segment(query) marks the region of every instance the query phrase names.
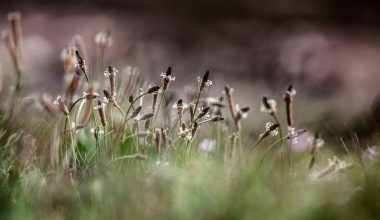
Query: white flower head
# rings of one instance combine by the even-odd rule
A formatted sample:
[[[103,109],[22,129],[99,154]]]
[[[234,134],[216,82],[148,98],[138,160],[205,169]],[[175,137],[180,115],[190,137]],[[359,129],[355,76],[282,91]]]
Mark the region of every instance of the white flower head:
[[[286,93],[291,96],[295,96],[296,95],[296,91],[293,87],[291,90],[287,90]]]
[[[200,143],[199,147],[200,151],[204,152],[205,153],[210,153],[214,151],[215,151],[216,140],[205,139]]]
[[[183,110],[188,108],[190,106],[186,103],[182,103],[182,107],[180,104],[180,106],[176,103],[174,103],[173,106],[174,109],[182,108]]]
[[[170,75],[167,75],[166,72],[162,72],[160,75],[163,79],[164,80],[171,81],[175,81],[175,77]]]
[[[105,105],[111,101],[106,97],[103,97],[102,101],[104,105]]]
[[[91,131],[89,132],[94,134],[95,133],[97,129],[96,128],[92,128],[89,130]],[[99,136],[100,135],[104,135],[104,130],[100,129],[98,131]]]
[[[275,124],[271,123],[273,122],[268,122],[269,123],[266,123],[265,127],[266,131],[269,131],[270,131],[270,133],[271,136],[277,136],[279,131],[278,132],[278,128],[275,129],[271,131],[270,130],[270,127]]]
[[[112,71],[111,72],[109,68],[106,68],[105,72],[104,70],[104,76],[106,77],[110,77],[108,76],[112,75],[116,76],[118,74],[118,70],[114,67],[112,67]]]
[[[206,87],[207,85],[207,87],[212,85],[212,81],[208,79],[205,84]],[[199,76],[197,78],[198,83],[201,84],[202,82],[202,78],[203,77]]]
[[[99,105],[94,106],[95,111],[96,110],[104,107],[107,105],[103,102]]]

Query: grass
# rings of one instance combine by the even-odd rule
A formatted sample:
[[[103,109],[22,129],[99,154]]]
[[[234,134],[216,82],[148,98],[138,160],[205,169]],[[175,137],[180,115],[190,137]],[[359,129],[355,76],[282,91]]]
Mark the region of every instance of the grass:
[[[50,100],[38,99],[33,101],[41,105],[42,111],[24,108],[21,102],[25,94],[20,83],[21,42],[12,42],[10,30],[6,36],[7,47],[15,67],[17,92],[12,92],[11,88],[4,88],[0,118],[0,219],[378,219],[380,215],[379,168],[377,147],[365,149],[357,138],[352,140],[354,147],[342,152],[336,152],[327,139],[324,148],[320,136],[306,133],[304,129],[285,129],[294,126],[293,101],[296,97],[291,85],[284,91],[285,101],[277,107],[272,100],[264,96],[262,106],[264,113],[252,112],[248,106],[237,107],[233,97],[240,93],[226,85],[224,98],[207,96],[208,90],[212,83],[209,79],[211,72],[207,71],[187,96],[193,98],[174,100],[168,95],[176,73],[170,66],[162,75],[162,82],[155,86],[143,79],[136,69],[130,67],[120,71],[110,65],[106,70],[104,77],[88,72],[88,61],[82,57],[84,45],[66,47],[63,58],[65,78],[72,79],[65,83],[64,96],[57,99],[56,107]],[[244,125],[248,113],[257,117],[264,117],[271,122],[257,132]],[[101,53],[95,66],[103,66],[105,52],[112,41],[109,31],[102,41],[97,42]],[[301,154],[292,152],[296,138],[300,141],[308,134],[310,138],[302,144],[309,149]],[[19,34],[13,41],[21,41],[21,27],[12,27]],[[379,142],[375,137],[372,142]]]

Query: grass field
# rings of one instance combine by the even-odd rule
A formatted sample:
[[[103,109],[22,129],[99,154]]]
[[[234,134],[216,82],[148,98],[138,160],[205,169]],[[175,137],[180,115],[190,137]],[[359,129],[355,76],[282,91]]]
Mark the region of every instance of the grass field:
[[[218,97],[208,96],[212,83],[210,70],[194,78],[193,87],[184,87],[184,97],[174,98],[171,88],[177,76],[175,70],[169,67],[161,73],[162,81],[154,85],[140,73],[139,68],[128,66],[119,70],[103,62],[106,52],[112,44],[112,37],[109,31],[101,31],[94,37],[98,47],[95,61],[89,61],[81,36],[76,35],[61,54],[63,69],[63,92],[54,100],[47,94],[30,95],[25,89],[28,83],[24,78],[27,71],[22,66],[23,55],[22,50],[21,15],[15,11],[8,15],[10,29],[1,32],[4,45],[12,61],[1,64],[11,66],[11,72],[1,72],[2,86],[0,117],[0,219],[380,219],[380,179],[376,129],[359,121],[357,126],[366,138],[360,139],[353,130],[349,143],[339,136],[340,132],[322,139],[323,130],[315,131],[318,126],[298,127],[295,123],[297,117],[304,118],[309,113],[295,114],[297,94],[292,85],[284,89],[279,101],[263,96],[260,111],[235,102],[240,90],[225,85]],[[266,122],[261,125],[250,125],[252,116]]]

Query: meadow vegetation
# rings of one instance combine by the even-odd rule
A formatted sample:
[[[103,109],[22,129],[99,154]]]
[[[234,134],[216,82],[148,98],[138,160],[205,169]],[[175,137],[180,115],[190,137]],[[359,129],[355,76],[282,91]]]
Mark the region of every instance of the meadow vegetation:
[[[297,107],[295,88],[291,85],[284,89],[282,101],[263,96],[260,112],[234,100],[240,93],[226,84],[221,95],[214,97],[209,95],[212,71],[207,71],[194,79],[193,87],[186,87],[186,97],[174,97],[171,87],[177,77],[175,70],[169,67],[161,73],[162,81],[155,84],[144,78],[138,67],[126,66],[120,70],[103,60],[112,45],[112,36],[109,30],[100,31],[94,38],[98,48],[95,62],[89,60],[83,38],[76,34],[62,51],[63,79],[64,90],[53,101],[49,94],[30,95],[22,89],[28,82],[22,80],[27,71],[23,66],[21,14],[16,11],[8,14],[9,28],[1,33],[3,43],[12,61],[2,65],[13,65],[13,72],[0,72],[2,82],[0,118],[0,219],[378,219],[380,215],[379,165],[376,132],[369,138],[374,146],[363,146],[360,139],[354,134],[350,147],[343,141],[332,148],[328,140],[321,139],[323,132],[297,126],[297,117],[306,117],[311,113],[305,112],[300,116],[294,114],[293,109]],[[258,131],[244,126],[249,117],[263,117],[268,122]]]

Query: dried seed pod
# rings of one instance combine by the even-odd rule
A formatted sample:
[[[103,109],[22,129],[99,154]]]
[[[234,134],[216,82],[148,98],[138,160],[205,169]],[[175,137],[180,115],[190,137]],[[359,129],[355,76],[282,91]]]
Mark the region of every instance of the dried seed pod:
[[[149,94],[153,93],[158,92],[158,90],[161,88],[158,86],[154,86],[150,88],[149,88],[146,93]]]
[[[148,114],[143,114],[145,115],[141,116],[140,120],[142,121],[147,120],[153,117],[155,115],[152,113],[146,113]]]
[[[209,70],[207,70],[201,81],[200,86],[200,91],[202,91],[206,85],[206,84],[209,80]]]
[[[128,102],[131,103],[133,103],[134,99],[133,95],[130,95],[128,98]]]
[[[108,69],[109,75],[110,87],[111,95],[114,97],[116,97],[116,73],[113,67],[111,66],[109,66]]]
[[[277,130],[275,129],[279,128],[279,124],[273,124],[261,135],[260,136],[259,141],[263,140],[264,139],[272,133],[270,132]]]
[[[289,127],[292,127],[293,123],[292,108],[293,98],[295,94],[295,90],[294,90],[292,85],[289,85],[286,91],[284,98],[285,103],[286,107],[286,114],[287,122]]]
[[[75,52],[77,59],[78,65],[82,72],[87,75],[87,68],[85,60],[83,59],[78,50],[75,51]]]
[[[183,114],[184,107],[182,99],[179,99],[177,103],[177,112],[180,118],[182,118]]]
[[[104,105],[100,102],[102,101],[98,101],[98,110],[101,121],[102,126],[105,127],[107,126],[107,122],[106,119]]]
[[[164,73],[163,78],[163,91],[165,91],[166,90],[168,86],[170,81],[171,81],[171,72],[172,68],[169,66],[166,72]]]
[[[201,112],[200,112],[195,120],[201,119],[203,117],[207,114],[210,109],[210,107],[206,107],[202,108]]]
[[[212,122],[217,122],[225,120],[223,119],[225,118],[218,116],[216,116],[212,118],[211,121]]]
[[[266,112],[267,112],[271,115],[275,115],[277,110],[276,110],[274,102],[274,100],[270,100],[268,97],[264,96],[262,100],[263,107],[264,107]]]
[[[130,118],[134,118],[138,116],[142,109],[142,106],[138,106],[131,114]]]

